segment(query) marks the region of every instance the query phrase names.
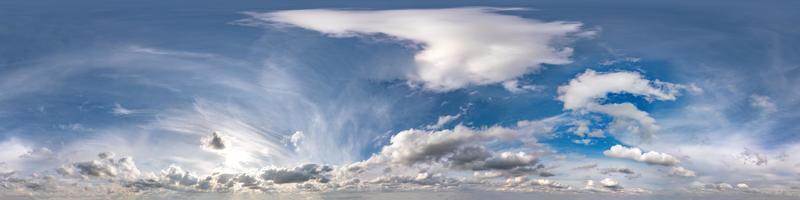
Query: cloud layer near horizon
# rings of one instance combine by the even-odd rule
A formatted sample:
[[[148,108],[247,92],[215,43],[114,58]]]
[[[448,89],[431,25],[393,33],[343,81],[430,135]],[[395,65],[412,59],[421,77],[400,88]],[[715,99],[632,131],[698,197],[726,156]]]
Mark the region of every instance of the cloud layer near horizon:
[[[521,17],[528,11],[488,8],[455,8],[449,9],[365,10],[314,9],[251,13],[232,25],[254,25],[242,22],[268,22],[269,26],[235,28],[267,32],[254,43],[249,36],[231,52],[209,53],[183,47],[131,44],[61,55],[0,73],[0,118],[0,129],[7,138],[0,141],[0,195],[84,196],[88,194],[139,195],[166,193],[206,193],[210,194],[363,192],[460,190],[534,192],[577,195],[612,193],[618,198],[628,194],[735,194],[796,196],[800,193],[798,143],[756,143],[774,124],[774,114],[785,112],[786,100],[769,94],[746,94],[737,100],[723,92],[738,86],[734,84],[703,84],[703,89],[658,70],[649,70],[648,58],[621,58],[600,62],[591,56],[573,54],[570,41],[593,34],[584,30],[582,22],[542,21]],[[753,120],[746,123],[725,118],[724,106],[754,110]],[[414,63],[380,75],[396,56]],[[216,35],[206,39],[222,49],[237,40],[219,40]],[[545,75],[532,75],[550,66],[582,61],[591,63],[548,68]],[[341,37],[367,38],[368,42]],[[45,142],[26,137],[37,135]],[[396,78],[411,84],[397,83]]]

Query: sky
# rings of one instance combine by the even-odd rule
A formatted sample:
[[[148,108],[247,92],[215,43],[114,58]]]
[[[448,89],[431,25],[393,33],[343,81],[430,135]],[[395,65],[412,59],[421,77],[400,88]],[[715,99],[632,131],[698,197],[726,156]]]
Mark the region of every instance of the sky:
[[[793,199],[800,196],[800,104],[800,31],[800,3],[792,1],[632,1],[394,1],[243,1],[225,2],[206,0],[155,1],[85,0],[68,2],[7,0],[0,4],[0,197],[12,199],[64,198],[69,199],[139,198],[144,199],[294,198],[311,199],[483,199],[488,198],[591,199]]]

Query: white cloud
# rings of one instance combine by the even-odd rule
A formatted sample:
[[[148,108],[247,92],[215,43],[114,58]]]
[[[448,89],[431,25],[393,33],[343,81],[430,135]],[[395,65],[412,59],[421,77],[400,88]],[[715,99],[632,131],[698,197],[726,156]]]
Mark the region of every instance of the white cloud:
[[[268,21],[288,24],[325,33],[335,37],[349,37],[367,35],[384,34],[398,40],[407,40],[419,45],[420,51],[415,55],[416,67],[406,75],[409,80],[421,84],[427,89],[437,91],[445,91],[462,88],[471,85],[481,85],[498,83],[510,80],[539,69],[541,64],[566,64],[571,62],[569,58],[573,50],[568,47],[561,47],[567,37],[580,31],[581,24],[569,22],[545,22],[497,13],[501,9],[483,8],[454,8],[452,9],[427,9],[370,11],[334,10],[317,9],[281,11],[261,14],[249,13],[255,18]]]
[[[652,151],[646,152],[648,153],[643,153],[641,149],[633,147],[632,148],[628,148],[621,145],[615,145],[610,148],[602,153],[606,156],[616,158],[622,158],[629,159],[650,164],[662,165],[667,166],[672,166],[681,162],[676,158],[669,154]]]
[[[436,124],[434,124],[426,126],[427,129],[439,129],[451,122],[457,119],[462,115],[459,114],[455,114],[457,115],[449,115],[439,116]]]
[[[576,144],[589,145],[591,144],[592,140],[590,139],[582,139],[578,140],[573,140],[572,142]]]
[[[506,170],[515,168],[520,167],[528,166],[537,163],[537,157],[533,155],[523,152],[511,153],[513,152],[504,152],[497,156],[493,157],[486,160],[484,166],[488,169],[499,169]]]
[[[536,85],[520,85],[518,80],[510,80],[502,83],[502,86],[508,91],[512,93],[521,93],[531,91],[531,92],[540,91],[544,89],[544,86]]]
[[[291,135],[290,138],[289,138],[292,145],[295,149],[295,151],[300,151],[300,146],[304,139],[305,139],[305,135],[301,131],[297,131]]]
[[[566,85],[561,86],[557,89],[559,94],[558,99],[564,102],[564,109],[575,109],[584,108],[592,104],[595,104],[597,100],[606,98],[608,94],[617,93],[627,93],[635,95],[639,95],[651,100],[653,99],[660,100],[675,100],[681,86],[659,81],[652,81],[645,79],[641,74],[634,72],[621,72],[599,73],[589,69],[572,80]]]
[[[138,111],[129,109],[122,106],[122,105],[118,103],[117,102],[112,110],[112,113],[116,115],[127,115],[134,114],[138,113]]]
[[[696,175],[697,174],[693,171],[679,166],[674,166],[669,173],[669,175],[674,176],[691,177],[695,177]]]
[[[534,179],[536,180],[532,180],[531,183],[532,185],[543,186],[554,188],[568,189],[570,186],[563,184],[560,183],[556,181],[547,179]]]
[[[610,178],[605,178],[600,181],[601,186],[605,187],[606,188],[613,189],[617,189],[621,188],[621,186],[618,181],[615,180]]]
[[[626,93],[643,97],[649,101],[656,100],[675,100],[680,90],[691,88],[683,85],[663,82],[658,80],[653,81],[645,79],[642,75],[636,72],[622,72],[600,73],[589,69],[570,81],[567,85],[558,86],[558,99],[563,102],[563,106],[564,110],[597,112],[606,114],[615,118],[610,129],[614,132],[632,133],[640,136],[641,139],[647,141],[660,129],[655,120],[646,112],[640,110],[634,105],[628,102],[623,103],[601,104],[597,102],[607,98],[609,94],[617,94]]]
[[[12,138],[7,140],[0,143],[0,147],[3,149],[0,152],[0,173],[6,173],[11,172],[22,169],[23,162],[22,160],[24,155],[28,154],[28,152],[32,151],[32,148],[25,144],[19,139]]]
[[[99,160],[93,160],[73,163],[69,165],[61,167],[57,171],[63,175],[69,176],[74,175],[104,178],[132,180],[138,178],[141,173],[131,157],[124,157],[114,160],[114,153],[110,152],[105,152],[98,154]]]
[[[466,127],[462,125],[458,125],[453,129],[432,132],[420,130],[412,129],[400,132],[391,138],[391,144],[383,147],[377,159],[386,159],[391,163],[405,165],[411,165],[422,162],[429,162],[436,161],[455,152],[465,146],[496,139],[508,139],[513,138],[516,133],[514,130],[501,127],[493,127],[481,130],[477,130]]]

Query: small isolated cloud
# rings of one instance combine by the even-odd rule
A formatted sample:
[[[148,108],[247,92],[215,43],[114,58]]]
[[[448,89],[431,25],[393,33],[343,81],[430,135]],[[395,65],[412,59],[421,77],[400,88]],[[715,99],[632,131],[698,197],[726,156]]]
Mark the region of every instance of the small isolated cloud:
[[[591,144],[592,140],[590,139],[581,139],[577,140],[573,140],[572,142],[576,144],[589,145]]]
[[[568,189],[571,187],[553,180],[547,179],[536,179],[531,181],[531,185],[538,186],[543,186],[552,188],[563,189]]]
[[[138,111],[129,109],[122,106],[122,105],[118,103],[117,102],[112,110],[112,113],[116,115],[127,115],[134,114],[138,113]]]
[[[570,37],[580,34],[582,24],[573,22],[545,22],[508,15],[498,14],[501,9],[487,8],[454,8],[450,9],[422,9],[370,11],[335,10],[319,9],[282,11],[267,13],[248,13],[256,19],[287,24],[324,33],[336,37],[350,37],[368,35],[384,34],[394,39],[410,41],[419,45],[420,50],[414,57],[417,66],[406,75],[408,80],[422,84],[424,88],[435,91],[447,91],[461,88],[471,85],[480,85],[493,84],[511,80],[539,69],[542,64],[566,64],[571,62],[572,48],[564,47],[563,43]],[[589,35],[585,32],[581,35]]]
[[[301,131],[297,131],[291,135],[289,139],[292,145],[295,149],[295,151],[300,151],[300,146],[305,139],[305,135]]]
[[[679,166],[674,166],[669,173],[670,176],[693,177],[697,176],[695,175],[697,174],[693,171]]]
[[[623,188],[621,184],[617,181],[611,178],[604,178],[599,181],[589,180],[587,180],[585,184],[584,189],[585,190],[600,192],[623,192]]]
[[[214,131],[212,134],[202,139],[202,143],[205,148],[216,150],[222,150],[226,148],[226,141],[224,141],[223,137],[220,132]]]
[[[602,153],[608,157],[629,159],[632,160],[649,164],[671,166],[678,164],[680,161],[673,156],[668,154],[652,151],[646,152],[648,153],[643,153],[641,149],[633,147],[632,148],[628,148],[621,145],[615,145]]]
[[[431,130],[439,129],[453,121],[457,119],[461,116],[461,114],[458,114],[454,115],[449,115],[439,116],[436,124],[434,124],[426,126],[427,129],[433,129]]]
[[[622,188],[618,181],[615,180],[610,178],[604,178],[599,182],[601,186],[602,186],[609,189],[617,190]]]
[[[508,91],[512,93],[518,93],[531,92],[542,91],[544,88],[544,86],[538,85],[520,85],[519,81],[517,80],[510,80],[502,83],[502,86]]]

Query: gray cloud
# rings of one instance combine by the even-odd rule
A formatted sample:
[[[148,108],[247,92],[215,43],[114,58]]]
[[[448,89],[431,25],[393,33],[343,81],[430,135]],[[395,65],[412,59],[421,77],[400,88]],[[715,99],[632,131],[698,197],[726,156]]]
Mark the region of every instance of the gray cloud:
[[[207,148],[217,150],[221,150],[226,148],[226,145],[220,133],[216,131],[214,131],[211,135],[203,139],[203,145]]]

